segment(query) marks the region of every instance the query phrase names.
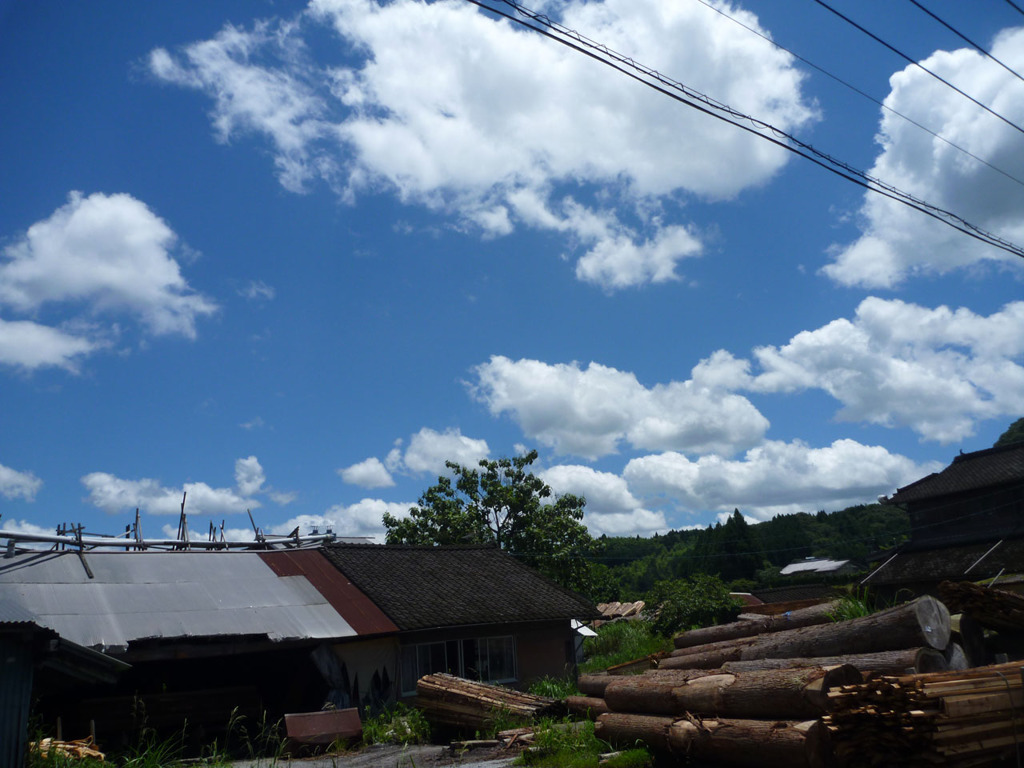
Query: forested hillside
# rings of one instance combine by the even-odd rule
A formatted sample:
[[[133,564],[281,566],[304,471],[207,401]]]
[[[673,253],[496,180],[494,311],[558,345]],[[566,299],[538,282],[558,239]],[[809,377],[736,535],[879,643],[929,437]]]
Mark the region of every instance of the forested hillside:
[[[602,537],[596,541],[595,599],[622,600],[642,598],[660,581],[688,578],[700,573],[717,575],[727,584],[740,591],[779,583],[779,569],[797,559],[808,557],[857,560],[865,564],[904,540],[910,530],[906,513],[894,507],[873,504],[856,506],[830,513],[780,515],[767,522],[750,525],[737,509],[724,523],[700,530],[674,531],[650,538]]]

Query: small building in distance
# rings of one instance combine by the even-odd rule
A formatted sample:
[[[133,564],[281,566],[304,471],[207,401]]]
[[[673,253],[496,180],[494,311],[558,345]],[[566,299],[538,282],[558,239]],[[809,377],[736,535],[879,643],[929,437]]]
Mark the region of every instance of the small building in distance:
[[[837,560],[822,558],[807,557],[788,564],[781,569],[780,575],[787,576],[798,574],[813,574],[829,576],[846,575],[860,570],[850,559]]]

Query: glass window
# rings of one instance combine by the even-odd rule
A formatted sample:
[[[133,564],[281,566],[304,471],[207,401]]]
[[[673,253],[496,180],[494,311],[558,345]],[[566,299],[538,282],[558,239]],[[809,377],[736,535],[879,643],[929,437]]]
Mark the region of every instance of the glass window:
[[[417,681],[423,676],[439,672],[450,672],[458,675],[449,667],[446,650],[446,643],[441,642],[402,647],[402,691],[406,694],[415,693]]]
[[[469,679],[495,683],[513,682],[517,679],[514,636],[478,638],[404,646],[402,650],[402,692],[407,695],[415,693],[417,681],[425,675],[444,672]]]
[[[489,638],[486,642],[487,646],[487,657],[488,675],[487,680],[491,682],[508,682],[516,679],[514,638],[510,636]]]

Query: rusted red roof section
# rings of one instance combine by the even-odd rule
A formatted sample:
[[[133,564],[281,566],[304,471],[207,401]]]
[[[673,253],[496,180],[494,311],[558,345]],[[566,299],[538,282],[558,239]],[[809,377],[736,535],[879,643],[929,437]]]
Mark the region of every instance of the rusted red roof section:
[[[398,627],[361,591],[355,586],[316,549],[260,552],[259,555],[277,576],[304,576],[360,636],[398,633]]]

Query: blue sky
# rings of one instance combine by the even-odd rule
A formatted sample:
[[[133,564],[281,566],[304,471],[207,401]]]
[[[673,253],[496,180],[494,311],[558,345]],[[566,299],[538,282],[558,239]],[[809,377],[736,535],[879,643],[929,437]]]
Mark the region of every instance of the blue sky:
[[[985,448],[1024,411],[1024,262],[886,200],[758,138],[688,108],[604,66],[464,2],[282,1],[241,3],[0,2],[0,477],[0,529],[39,531],[75,522],[98,534],[122,532],[139,507],[147,537],[174,531],[183,490],[193,532],[213,523],[244,536],[248,509],[267,533],[329,522],[343,535],[380,535],[383,511],[402,515],[453,459],[464,464],[538,448],[537,470],[556,491],[584,494],[591,532],[628,536],[709,523],[737,508],[752,519],[866,503],[945,465],[958,451]],[[1019,245],[1024,239],[1024,136],[809,0],[712,5],[889,106],[880,108],[697,0],[607,0],[530,6],[625,55]],[[1016,124],[1024,123],[1024,80],[981,55],[908,2],[835,0],[834,6]],[[926,6],[1016,71],[1024,73],[1024,16],[999,0],[967,4],[927,0]]]

